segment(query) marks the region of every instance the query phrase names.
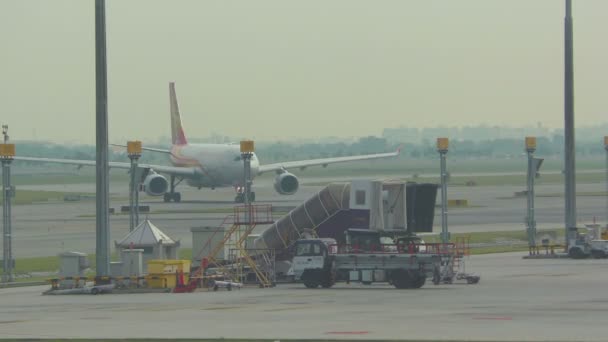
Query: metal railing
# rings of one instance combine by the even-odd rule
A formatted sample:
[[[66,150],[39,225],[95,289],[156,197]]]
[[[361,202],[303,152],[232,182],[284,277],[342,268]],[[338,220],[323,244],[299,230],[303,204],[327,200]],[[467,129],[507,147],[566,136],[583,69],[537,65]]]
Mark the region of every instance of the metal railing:
[[[342,254],[428,254],[451,255],[455,254],[459,251],[454,243],[449,243],[445,244],[441,243],[412,243],[408,244],[375,244],[365,245],[365,246],[356,244],[348,245],[339,245],[335,244],[329,246],[329,254],[333,255]]]

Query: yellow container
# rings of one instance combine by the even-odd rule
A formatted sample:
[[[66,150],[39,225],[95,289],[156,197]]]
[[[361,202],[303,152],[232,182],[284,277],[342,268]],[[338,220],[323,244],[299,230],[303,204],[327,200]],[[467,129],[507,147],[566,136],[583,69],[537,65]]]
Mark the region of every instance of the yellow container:
[[[145,278],[149,288],[175,288],[177,285],[177,278],[175,274],[148,274]],[[189,276],[185,272],[184,277],[184,284],[187,284],[189,280]]]
[[[173,275],[177,272],[189,273],[190,269],[191,261],[189,260],[148,260],[148,274],[169,274]]]

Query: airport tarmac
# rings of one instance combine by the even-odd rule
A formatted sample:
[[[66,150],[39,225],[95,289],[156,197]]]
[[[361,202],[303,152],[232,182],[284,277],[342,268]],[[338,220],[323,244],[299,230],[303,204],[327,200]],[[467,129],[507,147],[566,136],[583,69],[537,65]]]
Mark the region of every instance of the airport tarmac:
[[[373,339],[543,341],[606,341],[605,313],[608,309],[608,293],[605,289],[608,278],[608,260],[524,260],[521,253],[472,256],[467,263],[467,269],[482,275],[478,285],[433,285],[429,282],[420,290],[398,290],[387,286],[341,285],[331,289],[306,289],[300,284],[288,284],[269,289],[249,288],[230,291],[208,291],[185,294],[166,294],[47,296],[40,295],[47,287],[0,289],[0,335],[4,338],[255,338],[282,339],[290,338],[343,339]]]
[[[13,206],[13,248],[16,258],[54,255],[67,250],[93,253],[95,246],[95,200],[84,200],[79,202],[54,202]],[[448,189],[448,199],[468,199],[470,207],[450,209],[448,217],[449,229],[453,232],[464,232],[518,230],[525,229],[524,221],[526,201],[525,197],[514,197],[514,193],[524,190],[525,186],[498,186],[452,187]],[[221,224],[227,213],[218,211],[233,208],[234,191],[230,188],[198,190],[181,185],[182,203],[163,203],[162,199],[141,195],[141,205],[150,205],[151,214],[141,213],[140,220],[148,218],[172,238],[181,240],[181,247],[191,248],[191,227],[214,226]],[[540,197],[544,194],[552,195],[563,193],[563,185],[537,185],[536,218],[538,229],[563,227],[564,197]],[[331,180],[327,178],[306,178],[296,195],[282,196],[275,192],[269,179],[261,179],[254,184],[258,204],[270,204],[276,207],[294,207],[319,191],[323,187],[304,184]],[[606,209],[606,198],[602,196],[577,196],[578,220],[581,225],[592,222],[595,216],[600,223],[605,221]],[[95,184],[62,184],[58,185],[20,185],[18,189],[73,192],[94,192]],[[111,215],[111,241],[119,240],[129,232],[129,215]],[[110,190],[113,198],[110,205],[120,212],[120,206],[128,205],[127,184],[113,183]],[[578,193],[598,192],[598,184],[577,184]],[[440,208],[435,211],[434,231],[439,232],[441,228]],[[262,231],[265,227],[259,225],[254,233]]]

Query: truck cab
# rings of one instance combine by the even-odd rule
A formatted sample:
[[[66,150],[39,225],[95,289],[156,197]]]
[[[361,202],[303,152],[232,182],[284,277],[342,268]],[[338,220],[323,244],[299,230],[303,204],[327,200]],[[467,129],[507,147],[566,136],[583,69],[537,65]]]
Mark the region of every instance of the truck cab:
[[[331,265],[331,258],[329,255],[329,249],[336,245],[336,240],[327,238],[321,239],[304,239],[296,241],[294,251],[294,256],[292,264],[294,275],[296,281],[301,280],[305,271],[316,273],[325,269]],[[311,287],[318,287],[320,283],[315,286],[310,282]]]

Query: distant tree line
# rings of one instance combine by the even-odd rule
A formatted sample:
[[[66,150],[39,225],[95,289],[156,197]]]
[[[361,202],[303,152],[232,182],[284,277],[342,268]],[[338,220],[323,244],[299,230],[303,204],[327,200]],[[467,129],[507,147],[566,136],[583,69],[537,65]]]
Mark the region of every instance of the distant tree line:
[[[437,154],[435,141],[425,140],[418,144],[405,143],[407,144],[388,143],[386,139],[372,136],[360,138],[354,142],[313,143],[295,144],[283,142],[261,142],[256,145],[256,152],[261,160],[266,163],[280,161],[350,156],[355,155],[387,152],[394,151],[401,145],[403,158],[435,158]],[[450,140],[450,155],[465,158],[511,158],[524,153],[524,138],[520,139],[499,139],[475,142],[470,140]],[[90,145],[63,145],[40,142],[17,142],[17,154],[23,156],[74,159],[95,160],[95,147]],[[559,136],[551,138],[541,137],[537,139],[537,154],[548,157],[563,155],[563,138]],[[601,156],[605,151],[602,143],[578,142],[576,146],[578,156]],[[145,151],[140,162],[165,164],[168,159],[166,154]],[[110,161],[128,161],[125,152],[118,148],[110,148]],[[167,147],[153,145],[151,147]]]

